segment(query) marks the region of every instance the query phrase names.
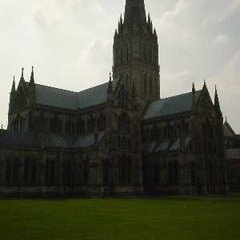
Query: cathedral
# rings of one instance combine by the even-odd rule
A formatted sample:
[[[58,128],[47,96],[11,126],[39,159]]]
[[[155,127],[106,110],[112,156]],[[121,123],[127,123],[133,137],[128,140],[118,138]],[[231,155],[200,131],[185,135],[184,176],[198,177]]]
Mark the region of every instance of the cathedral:
[[[10,95],[8,122],[8,130],[0,130],[0,196],[126,196],[180,194],[207,194],[224,192],[226,182],[224,156],[223,120],[216,89],[214,101],[211,98],[205,82],[201,90],[196,90],[194,84],[187,93],[165,98],[160,98],[160,76],[158,36],[152,22],[150,15],[146,16],[144,0],[126,0],[124,17],[121,16],[114,35],[112,72],[103,84],[82,91],[76,92],[38,84],[35,80],[33,68],[29,82],[24,77],[24,68],[17,86],[14,79]]]

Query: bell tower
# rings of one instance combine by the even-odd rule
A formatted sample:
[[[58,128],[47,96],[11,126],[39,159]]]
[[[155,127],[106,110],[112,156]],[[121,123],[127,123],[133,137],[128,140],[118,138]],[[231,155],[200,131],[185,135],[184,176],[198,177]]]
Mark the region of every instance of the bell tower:
[[[142,109],[149,103],[160,98],[160,77],[159,73],[160,69],[159,65],[158,48],[158,39],[156,31],[153,27],[152,21],[150,15],[146,16],[144,0],[126,0],[124,19],[121,16],[119,21],[117,30],[115,30],[113,52],[113,70],[114,78],[121,78],[130,90],[133,86],[136,90],[136,93],[141,101]]]

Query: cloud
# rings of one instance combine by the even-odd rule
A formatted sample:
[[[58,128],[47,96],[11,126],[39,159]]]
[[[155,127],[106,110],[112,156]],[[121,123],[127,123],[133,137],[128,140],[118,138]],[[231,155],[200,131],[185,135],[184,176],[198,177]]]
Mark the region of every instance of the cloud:
[[[44,0],[39,1],[37,0],[30,0],[29,2],[28,0],[29,8],[31,10],[37,22],[44,27],[51,27],[62,22],[68,14],[73,12],[76,1],[74,0],[50,0],[52,1]]]
[[[221,44],[226,44],[228,41],[228,37],[225,35],[220,35],[222,34],[219,35],[215,38],[213,39],[212,44],[216,45]]]
[[[112,41],[111,41],[107,39],[96,39],[91,42],[89,46],[79,57],[76,62],[76,68],[80,70],[82,72],[81,77],[86,80],[89,79],[93,85],[95,85],[108,81],[108,73],[111,72],[111,64],[112,56],[111,52],[112,48]],[[88,81],[84,81],[81,83],[81,87],[84,88],[89,87],[89,85]]]
[[[216,84],[218,89],[220,100],[221,106],[223,113],[223,115],[228,117],[228,120],[236,132],[240,132],[240,126],[239,122],[240,110],[239,106],[237,103],[239,98],[240,86],[240,67],[239,69],[240,61],[240,50],[234,54],[219,73],[218,74],[211,77],[209,79],[208,83],[209,89],[213,89]]]
[[[239,92],[240,90],[240,70],[239,66],[240,62],[240,49],[239,51],[235,53],[229,61],[224,67],[218,74],[219,75],[214,76],[212,80],[213,81],[217,82],[220,85],[225,89],[227,87],[239,87]]]

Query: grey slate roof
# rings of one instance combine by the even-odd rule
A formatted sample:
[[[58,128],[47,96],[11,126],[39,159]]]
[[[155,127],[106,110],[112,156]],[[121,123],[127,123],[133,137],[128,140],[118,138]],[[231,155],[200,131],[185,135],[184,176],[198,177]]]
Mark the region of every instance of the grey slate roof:
[[[180,140],[178,137],[173,143],[170,148],[169,151],[176,151],[180,150]]]
[[[75,108],[76,110],[78,106],[78,102],[77,93],[70,91],[59,89],[52,87],[45,86],[37,84],[35,85],[36,103],[44,105],[62,108],[74,110]]]
[[[49,134],[49,135],[44,137],[44,146],[48,147],[57,148],[74,148],[74,141],[72,137],[68,137],[60,135],[54,134]]]
[[[163,151],[167,151],[171,143],[171,140],[167,139],[165,140],[157,147],[156,152]]]
[[[156,147],[156,142],[151,142],[153,143],[147,143],[142,145],[142,150],[145,152],[153,152],[155,147]]]
[[[104,132],[102,132],[100,133],[95,136],[95,134],[90,134],[86,136],[82,137],[80,137],[76,140],[75,145],[76,147],[80,147],[83,148],[91,146],[95,144],[95,137],[98,144],[102,139],[104,135]]]
[[[228,122],[225,122],[223,126],[224,136],[227,137],[236,137],[236,135],[232,128],[231,127]]]
[[[180,138],[175,138],[177,139],[165,139],[161,142],[158,142],[154,141],[150,143],[146,143],[142,145],[142,148],[144,152],[173,152],[180,151],[181,147],[181,142]],[[185,143],[185,148],[189,146],[190,142],[193,140],[189,136],[184,139]]]
[[[107,96],[108,82],[85,90],[79,92],[75,92],[42,85],[36,84],[35,87],[36,99],[36,103],[43,105],[73,110],[81,109],[101,104],[105,103],[107,100]],[[113,88],[115,89],[117,85],[118,80],[113,80]]]
[[[95,136],[94,134],[90,134],[86,136],[82,136],[77,138],[55,134],[42,134],[17,132],[5,131],[0,133],[0,146],[2,145],[12,147],[41,147],[62,148],[66,148],[70,149],[79,148],[84,148],[89,147],[95,144]],[[97,144],[101,141],[104,136],[104,132],[102,132],[97,135]]]
[[[144,120],[145,120],[158,117],[162,117],[179,113],[190,111],[192,107],[192,91],[188,93],[179,95],[163,99],[161,99],[151,103],[148,107],[144,115]],[[198,101],[201,91],[197,91],[196,94],[196,101]]]
[[[21,132],[15,132],[5,131],[1,133],[0,138],[0,145],[15,146],[35,146],[39,145],[39,143],[35,136],[32,134],[28,134]]]

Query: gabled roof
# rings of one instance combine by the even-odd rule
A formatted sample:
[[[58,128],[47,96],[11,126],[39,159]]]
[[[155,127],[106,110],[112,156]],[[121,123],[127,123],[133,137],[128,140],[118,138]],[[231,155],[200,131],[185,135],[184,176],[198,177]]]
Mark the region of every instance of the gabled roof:
[[[85,90],[79,92],[75,92],[67,90],[60,89],[52,87],[35,84],[36,103],[43,105],[61,108],[65,109],[74,110],[86,108],[97,105],[105,103],[107,100],[107,96],[108,82]],[[113,88],[116,88],[118,80],[113,80]]]
[[[85,108],[96,105],[105,103],[107,100],[107,95],[108,83],[104,83],[95,87],[82,91],[78,93],[78,107],[81,108]]]
[[[151,103],[148,107],[144,115],[144,120],[150,119],[158,117],[162,117],[179,113],[191,111],[192,107],[192,91],[188,93],[179,95],[163,99],[161,99]],[[196,92],[196,100],[197,102],[199,98],[201,93],[201,90]]]
[[[223,126],[224,134],[225,137],[236,137],[236,135],[229,123],[226,121]]]
[[[45,86],[37,84],[35,86],[36,103],[49,106],[62,108],[66,109],[70,109],[72,110],[77,109],[78,105],[78,102],[77,93],[75,92],[65,90],[52,87]]]

